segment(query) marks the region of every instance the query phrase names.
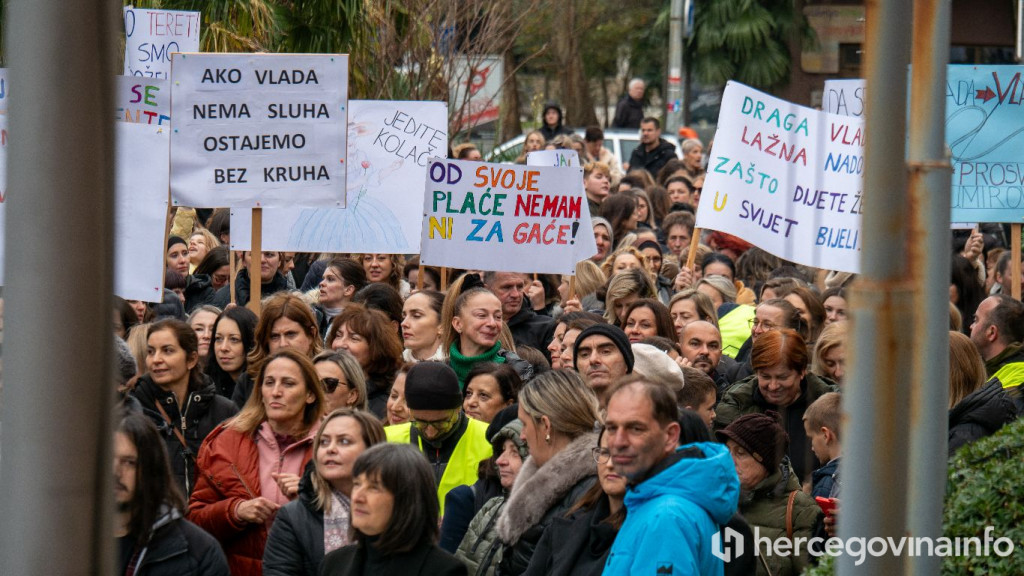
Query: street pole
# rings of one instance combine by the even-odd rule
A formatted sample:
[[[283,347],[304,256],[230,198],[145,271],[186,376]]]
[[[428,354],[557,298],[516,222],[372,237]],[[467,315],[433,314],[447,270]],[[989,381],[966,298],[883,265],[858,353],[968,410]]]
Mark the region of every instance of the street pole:
[[[677,140],[679,128],[683,126],[683,118],[684,98],[682,84],[682,79],[684,75],[683,62],[683,8],[684,0],[672,0],[670,11],[669,46],[669,61],[666,88],[666,115],[665,132]]]
[[[6,49],[10,83],[8,176],[6,206],[5,315],[2,460],[0,487],[0,573],[14,575],[88,575],[113,573],[113,498],[110,412],[116,396],[112,374],[113,214],[113,47],[119,3],[70,0],[59,2],[7,2]]]
[[[905,133],[907,120],[907,68],[910,58],[910,35],[906,27],[912,16],[909,2],[868,0],[865,42],[866,70],[864,187],[861,274],[851,291],[853,341],[850,351],[850,374],[844,390],[844,477],[839,522],[839,537],[868,539],[892,537],[895,542],[906,534],[906,512],[908,436],[907,410],[912,373],[913,329],[915,322],[914,286],[910,272],[910,241],[907,223],[914,218],[908,200]],[[904,561],[890,552],[883,556],[859,558],[844,554],[837,559],[837,575],[877,574],[903,576]]]

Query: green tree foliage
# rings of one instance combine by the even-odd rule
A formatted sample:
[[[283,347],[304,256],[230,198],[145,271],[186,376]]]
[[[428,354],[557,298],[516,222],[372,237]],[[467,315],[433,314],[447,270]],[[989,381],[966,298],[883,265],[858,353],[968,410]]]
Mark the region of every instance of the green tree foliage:
[[[695,7],[694,35],[690,39],[688,52],[695,75],[700,81],[711,84],[722,84],[731,79],[762,89],[770,89],[788,81],[791,63],[790,42],[799,37],[806,42],[813,41],[813,34],[801,12],[796,9],[794,0],[698,0]]]

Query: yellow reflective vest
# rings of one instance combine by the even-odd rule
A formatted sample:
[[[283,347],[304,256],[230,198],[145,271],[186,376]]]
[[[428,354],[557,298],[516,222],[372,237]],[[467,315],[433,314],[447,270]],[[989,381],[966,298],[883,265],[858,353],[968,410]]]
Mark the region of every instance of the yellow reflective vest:
[[[486,437],[487,423],[467,417],[468,425],[458,442],[446,466],[437,490],[440,509],[440,515],[444,514],[445,495],[453,488],[462,485],[472,485],[477,481],[479,462],[492,456],[492,448]],[[384,427],[387,441],[393,443],[411,443],[411,422]],[[418,448],[423,451],[422,439],[418,437]]]

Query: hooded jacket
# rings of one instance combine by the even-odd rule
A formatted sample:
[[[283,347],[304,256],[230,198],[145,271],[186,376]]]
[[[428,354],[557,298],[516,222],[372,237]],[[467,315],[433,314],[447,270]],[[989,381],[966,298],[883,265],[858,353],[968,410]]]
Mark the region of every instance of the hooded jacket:
[[[541,116],[541,126],[539,130],[542,134],[548,143],[557,136],[564,134],[570,134],[573,132],[563,125],[563,121],[564,117],[561,108],[557,103],[549,102],[545,106]],[[548,126],[545,122],[544,117],[549,109],[558,111],[558,119],[555,126]]]
[[[627,490],[624,501],[627,512],[626,520],[616,538],[605,567],[604,575],[656,574],[689,575],[722,575],[724,570],[723,562],[712,554],[711,540],[736,512],[741,487],[731,456],[723,445],[709,442],[684,445],[663,461],[650,477]]]
[[[179,487],[187,499],[196,483],[195,458],[204,439],[218,424],[238,413],[233,402],[217,394],[215,386],[207,375],[202,375],[201,384],[189,390],[183,407],[179,407],[172,391],[161,389],[148,373],[140,377],[132,394],[139,402],[144,414],[152,420],[161,434],[171,460],[172,473]],[[174,429],[181,431],[187,444],[187,449],[181,443]],[[158,402],[163,408],[171,422],[165,420],[157,407]]]
[[[994,378],[982,387],[968,395],[948,412],[948,455],[952,456],[960,447],[992,434],[1016,418],[1016,408],[998,380]]]
[[[756,532],[755,546],[765,539],[773,542],[787,537],[786,520],[789,497],[795,490],[796,494],[793,502],[792,525],[794,539],[802,537],[807,542],[821,515],[820,509],[814,500],[804,492],[785,459],[779,469],[756,486],[752,491],[741,493],[739,511]],[[768,576],[767,563],[771,576],[798,576],[808,565],[809,555],[805,547],[800,554],[787,556],[771,555],[764,549],[758,551],[757,576]]]
[[[592,454],[592,448],[597,445],[597,434],[585,433],[573,440],[541,467],[532,456],[524,462],[496,525],[498,536],[504,546],[498,573],[505,576],[522,574],[526,569],[541,537],[554,518],[563,516],[596,481],[597,466]]]
[[[135,576],[226,576],[230,574],[225,556],[216,540],[198,527],[184,519],[177,509],[167,507],[154,523],[150,539],[140,552],[136,565]]]

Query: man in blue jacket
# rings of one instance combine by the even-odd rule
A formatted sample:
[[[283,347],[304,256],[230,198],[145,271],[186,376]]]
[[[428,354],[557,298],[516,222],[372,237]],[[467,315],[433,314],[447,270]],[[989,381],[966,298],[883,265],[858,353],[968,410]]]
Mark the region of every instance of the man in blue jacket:
[[[698,443],[677,447],[680,431],[675,396],[666,386],[637,378],[620,381],[609,393],[605,426],[612,460],[617,471],[629,480],[629,488],[624,500],[627,516],[608,557],[603,575],[655,574],[660,575],[723,575],[724,563],[712,553],[712,541],[720,526],[728,522],[737,509],[740,485],[730,454],[721,444]]]

